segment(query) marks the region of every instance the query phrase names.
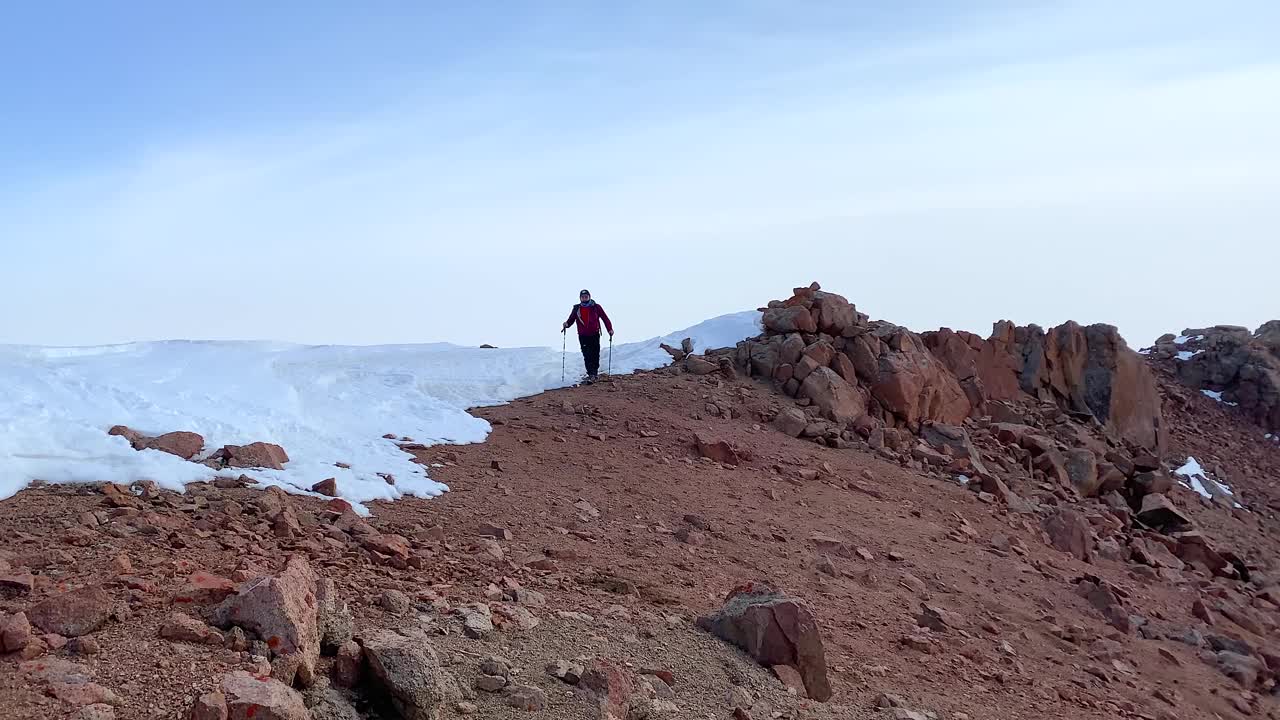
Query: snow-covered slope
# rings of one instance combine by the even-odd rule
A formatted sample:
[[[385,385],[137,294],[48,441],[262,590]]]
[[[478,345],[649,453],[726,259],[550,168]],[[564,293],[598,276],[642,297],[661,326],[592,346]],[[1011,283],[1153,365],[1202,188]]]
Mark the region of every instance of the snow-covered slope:
[[[150,435],[185,429],[203,434],[210,452],[225,445],[264,441],[281,444],[292,458],[285,471],[252,471],[253,477],[297,493],[324,479],[336,476],[341,496],[356,503],[405,495],[434,496],[446,490],[383,435],[389,432],[427,444],[480,442],[490,430],[488,423],[465,413],[466,408],[498,403],[561,386],[561,352],[549,348],[479,349],[443,344],[360,347],[291,345],[270,343],[173,341],[86,348],[0,347],[0,499],[8,497],[36,479],[51,483],[153,480],[171,490],[213,474],[208,468],[155,450],[134,451],[124,439],[105,434],[112,425],[123,424]],[[724,347],[760,332],[758,311],[722,316],[665,337],[614,348],[613,373],[658,367],[670,360],[658,344],[692,336],[698,348]],[[583,373],[580,353],[567,355],[569,383]],[[389,486],[377,473],[392,473],[397,483]],[[349,471],[335,466],[337,461],[351,465]]]

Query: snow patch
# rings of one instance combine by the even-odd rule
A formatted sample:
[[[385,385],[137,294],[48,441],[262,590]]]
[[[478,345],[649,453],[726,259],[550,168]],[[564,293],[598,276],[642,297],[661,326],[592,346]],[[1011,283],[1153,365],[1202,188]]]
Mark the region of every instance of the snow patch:
[[[549,348],[478,349],[444,343],[366,347],[293,345],[280,343],[169,341],[80,348],[0,346],[0,499],[7,498],[37,479],[50,483],[131,483],[148,479],[167,489],[180,490],[186,483],[211,479],[211,469],[155,450],[134,451],[124,438],[106,435],[108,428],[119,423],[152,436],[181,429],[202,434],[209,452],[225,445],[264,441],[282,445],[291,458],[285,470],[224,471],[232,477],[245,472],[262,483],[305,495],[315,482],[336,477],[340,496],[354,503],[411,496],[430,497],[448,490],[383,433],[408,436],[425,445],[481,443],[491,429],[487,422],[466,413],[467,408],[493,405],[570,384],[584,372],[580,353],[567,354],[569,375],[561,380],[562,352]],[[616,375],[665,365],[670,359],[657,345],[691,336],[699,350],[733,345],[760,332],[760,313],[753,311],[719,317],[666,337],[614,347],[611,368]],[[378,473],[393,474],[396,483],[390,486]]]
[[[1230,406],[1237,406],[1239,403],[1224,400],[1222,396],[1222,392],[1208,390],[1203,388],[1200,393],[1220,403]]]
[[[1189,360],[1195,356],[1204,352],[1202,348],[1201,350],[1191,351],[1179,351],[1176,355],[1177,359],[1183,361]]]
[[[1188,457],[1186,463],[1174,471],[1176,475],[1180,476],[1186,480],[1179,480],[1180,484],[1192,490],[1203,497],[1211,500],[1217,496],[1234,496],[1232,489],[1226,484],[1217,481],[1208,474],[1194,457]]]
[[[1180,335],[1173,340],[1174,344],[1183,345],[1190,341],[1199,341],[1204,340],[1206,336],[1204,335],[1188,336]]]

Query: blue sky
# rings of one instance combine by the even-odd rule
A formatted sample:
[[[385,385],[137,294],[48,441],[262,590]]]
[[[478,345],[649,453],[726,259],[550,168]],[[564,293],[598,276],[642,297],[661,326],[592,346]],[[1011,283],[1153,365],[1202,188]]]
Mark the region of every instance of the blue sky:
[[[361,343],[435,341],[549,344],[578,287],[590,285],[632,341],[758,304],[812,278],[847,295],[866,311],[920,329],[945,325],[984,332],[1001,316],[1024,322],[1113,321],[1136,346],[1167,330],[1219,322],[1254,325],[1280,314],[1280,296],[1273,288],[1280,224],[1280,52],[1270,34],[1280,19],[1274,3],[1110,2],[743,2],[371,3],[22,3],[0,10],[0,304],[21,309],[0,326],[0,343],[82,344],[179,337]]]

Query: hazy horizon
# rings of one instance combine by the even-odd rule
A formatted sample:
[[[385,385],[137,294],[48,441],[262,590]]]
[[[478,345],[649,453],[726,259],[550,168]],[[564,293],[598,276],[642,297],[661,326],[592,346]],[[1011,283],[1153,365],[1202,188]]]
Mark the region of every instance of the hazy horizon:
[[[886,7],[848,3],[746,0],[617,8],[588,3],[481,3],[443,10],[406,2],[365,9],[286,2],[264,7],[238,1],[198,10],[142,1],[121,7],[22,5],[0,10],[0,298],[8,312],[0,343],[75,346],[167,339],[264,339],[311,344],[455,343],[553,347],[579,288],[589,287],[614,319],[621,343],[658,336],[715,316],[758,307],[814,280],[854,301],[862,312],[921,331],[944,326],[988,336],[992,322],[1115,324],[1134,349],[1187,327],[1232,324],[1253,328],[1280,315],[1280,241],[1280,50],[1271,37],[1280,6],[1253,0],[1216,8],[1191,2],[901,3]]]

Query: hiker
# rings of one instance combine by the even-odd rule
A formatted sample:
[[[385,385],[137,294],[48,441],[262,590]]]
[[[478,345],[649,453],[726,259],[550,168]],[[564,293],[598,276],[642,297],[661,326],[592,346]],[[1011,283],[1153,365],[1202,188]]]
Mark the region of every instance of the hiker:
[[[611,340],[614,332],[610,319],[601,306],[592,300],[590,292],[585,289],[580,292],[580,302],[573,307],[569,316],[562,326],[562,333],[566,332],[569,327],[576,323],[580,345],[587,372],[587,382],[592,382],[597,378],[600,362],[600,339],[601,331],[600,324],[602,320]]]

